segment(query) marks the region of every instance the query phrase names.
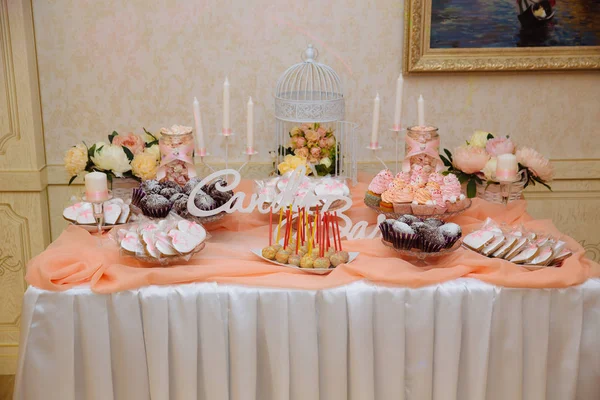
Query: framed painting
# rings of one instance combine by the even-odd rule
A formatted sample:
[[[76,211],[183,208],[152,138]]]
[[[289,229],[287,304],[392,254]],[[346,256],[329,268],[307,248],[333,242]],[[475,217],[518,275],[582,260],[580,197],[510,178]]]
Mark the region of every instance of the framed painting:
[[[405,0],[404,73],[484,71],[569,70],[583,70],[600,69],[600,0]]]

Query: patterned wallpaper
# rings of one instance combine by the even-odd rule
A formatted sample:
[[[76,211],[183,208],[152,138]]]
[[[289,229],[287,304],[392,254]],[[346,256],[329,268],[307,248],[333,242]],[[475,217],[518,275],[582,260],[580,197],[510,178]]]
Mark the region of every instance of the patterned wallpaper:
[[[370,133],[372,100],[378,90],[382,99],[380,143],[393,140],[387,128],[392,124],[395,80],[400,72],[402,52],[403,8],[401,0],[354,0],[308,1],[228,0],[184,1],[162,0],[97,1],[85,0],[33,0],[41,92],[48,164],[61,164],[64,150],[81,139],[91,142],[102,140],[113,130],[141,132],[142,126],[154,130],[176,123],[193,125],[192,98],[198,96],[203,110],[209,150],[217,158],[223,153],[222,142],[214,132],[220,131],[222,82],[227,74],[231,82],[232,122],[233,129],[243,133],[245,128],[245,103],[250,95],[254,100],[259,160],[267,161],[274,125],[272,92],[278,77],[290,65],[300,61],[300,54],[309,42],[320,50],[320,60],[334,68],[342,78],[347,98],[347,119],[360,123],[361,144],[367,145]],[[421,92],[428,103],[427,121],[440,127],[443,146],[455,146],[476,128],[513,136],[518,142],[534,144],[551,158],[600,158],[595,134],[600,118],[598,91],[600,76],[597,72],[579,73],[557,73],[437,75],[406,77],[404,111],[404,122],[409,125],[416,121],[416,99]],[[240,160],[244,135],[240,135],[231,152]],[[362,149],[358,159],[367,160],[369,155]],[[393,159],[393,152],[388,151],[383,158]]]

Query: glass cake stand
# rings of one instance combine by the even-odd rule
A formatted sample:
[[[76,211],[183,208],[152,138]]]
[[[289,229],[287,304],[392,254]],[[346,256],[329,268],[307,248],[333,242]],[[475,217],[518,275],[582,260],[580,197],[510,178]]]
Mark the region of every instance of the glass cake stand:
[[[399,249],[394,247],[392,243],[381,239],[382,243],[386,246],[394,250],[404,257],[409,258],[415,260],[419,263],[426,265],[433,264],[429,260],[438,258],[449,254],[455,251],[461,247],[462,243],[462,238],[459,238],[455,244],[451,248],[443,249],[438,252],[426,252],[415,249]]]
[[[424,219],[428,218],[447,219],[461,214],[471,207],[472,203],[471,199],[467,199],[465,206],[463,209],[451,212],[447,212],[440,214],[431,214],[425,215],[410,213],[403,213],[387,212],[378,207],[365,203],[365,205],[375,211],[379,214],[384,214],[387,218],[396,219],[404,215],[413,215],[420,218]]]

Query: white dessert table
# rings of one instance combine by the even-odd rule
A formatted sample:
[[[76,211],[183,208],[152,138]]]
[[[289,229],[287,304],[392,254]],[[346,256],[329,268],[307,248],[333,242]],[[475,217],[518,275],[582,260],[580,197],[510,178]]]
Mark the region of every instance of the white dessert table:
[[[159,287],[155,286],[107,295],[94,294],[86,287],[51,293],[30,286],[25,295],[21,324],[22,336],[14,399],[74,400],[202,399],[217,400],[346,400],[429,400],[589,400],[600,399],[600,280],[595,279],[567,289],[506,289],[466,278],[419,289],[375,286],[367,281],[324,291],[290,290],[219,285],[206,283]]]

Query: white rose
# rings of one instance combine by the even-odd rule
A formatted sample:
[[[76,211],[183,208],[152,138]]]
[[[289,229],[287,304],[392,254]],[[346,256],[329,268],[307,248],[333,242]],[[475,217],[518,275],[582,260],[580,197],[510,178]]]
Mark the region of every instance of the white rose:
[[[482,171],[485,176],[485,178],[489,181],[495,181],[496,177],[495,177],[497,165],[497,158],[495,157],[491,157],[486,164]]]
[[[326,168],[330,168],[330,167],[332,164],[332,162],[330,158],[326,157],[320,160],[320,165],[324,165]]]
[[[482,131],[475,131],[469,140],[469,145],[474,147],[485,148],[488,140],[488,135],[491,135],[491,133]]]
[[[123,173],[131,170],[130,162],[122,147],[114,145],[107,145],[102,142],[96,143],[95,153],[91,158],[97,168],[107,171],[111,171],[118,177],[122,177]]]
[[[158,145],[154,145],[150,147],[148,147],[143,151],[154,155],[157,161],[160,160],[160,156],[161,156],[159,147]]]

